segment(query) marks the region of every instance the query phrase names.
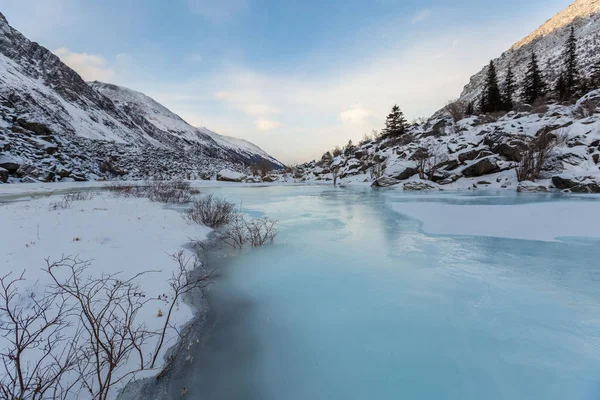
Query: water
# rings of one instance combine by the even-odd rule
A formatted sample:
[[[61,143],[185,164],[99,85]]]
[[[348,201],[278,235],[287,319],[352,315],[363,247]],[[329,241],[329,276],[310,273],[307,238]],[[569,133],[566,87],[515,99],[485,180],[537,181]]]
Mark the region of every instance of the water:
[[[206,399],[540,399],[599,399],[600,391],[600,240],[571,238],[557,243],[481,237],[427,235],[420,230],[420,222],[393,211],[392,204],[404,201],[432,201],[445,203],[514,204],[536,201],[564,201],[564,197],[538,196],[410,196],[399,192],[350,189],[273,187],[215,189],[215,193],[240,203],[243,211],[254,216],[268,215],[280,221],[276,244],[226,257],[219,253],[208,254],[211,264],[220,267],[221,274],[210,290],[211,322],[202,341],[194,347],[194,361],[172,375],[167,383],[173,398],[180,398],[181,387],[187,387],[189,398]]]

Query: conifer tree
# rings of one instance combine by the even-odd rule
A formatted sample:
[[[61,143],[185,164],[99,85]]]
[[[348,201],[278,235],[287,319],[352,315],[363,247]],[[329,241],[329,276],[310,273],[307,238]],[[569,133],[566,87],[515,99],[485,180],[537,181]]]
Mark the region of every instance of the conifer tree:
[[[554,90],[555,95],[557,99],[562,101],[567,99],[570,98],[570,97],[566,81],[565,73],[561,73],[557,79]]]
[[[578,91],[578,84],[577,55],[577,41],[575,34],[574,27],[571,27],[570,35],[568,37],[564,53],[564,84],[565,86],[563,96],[560,100],[567,100],[573,97]]]
[[[398,106],[394,105],[391,112],[386,119],[386,126],[383,130],[383,136],[387,138],[388,137],[399,137],[403,135],[407,132],[408,128],[408,124],[402,112]]]
[[[499,87],[496,70],[492,60],[490,61],[486,78],[484,92],[482,97],[481,110],[485,113],[489,113],[499,111],[503,109],[503,103],[501,93]]]
[[[465,114],[469,116],[471,116],[475,114],[475,110],[474,103],[475,102],[472,101],[468,102],[465,110]]]
[[[504,111],[511,111],[514,106],[514,96],[516,88],[515,85],[515,79],[513,71],[511,66],[509,65],[505,79],[504,83],[503,99]]]
[[[524,88],[522,96],[522,100],[526,103],[531,105],[537,100],[544,97],[546,95],[547,89],[541,72],[539,68],[536,55],[532,53],[531,61],[528,65],[524,82]]]
[[[592,88],[600,88],[600,60],[598,60],[592,67],[592,71],[590,81]]]

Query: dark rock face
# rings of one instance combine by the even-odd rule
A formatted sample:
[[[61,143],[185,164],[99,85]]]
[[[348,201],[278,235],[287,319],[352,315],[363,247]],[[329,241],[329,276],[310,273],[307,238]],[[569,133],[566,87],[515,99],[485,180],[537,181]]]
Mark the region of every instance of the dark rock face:
[[[496,160],[493,156],[489,156],[476,161],[463,170],[462,172],[465,177],[477,177],[488,174],[496,172],[500,169],[496,161]]]
[[[0,167],[0,182],[5,183],[8,181],[9,174],[8,170],[4,169],[5,168]]]
[[[593,177],[578,177],[568,178],[560,176],[553,176],[552,179],[553,185],[559,189],[568,190],[575,193],[600,193],[600,184],[595,181]]]
[[[387,177],[381,177],[373,182],[372,187],[388,187],[396,185],[400,183],[399,181],[393,178]]]
[[[523,153],[527,151],[528,147],[525,137],[513,135],[507,135],[501,132],[495,132],[485,137],[484,142],[490,149],[494,153],[506,158],[506,160],[510,161],[521,162],[523,155]]]
[[[474,160],[489,156],[493,154],[492,152],[485,148],[478,148],[470,150],[458,154],[458,160],[460,163],[464,163],[467,161]]]

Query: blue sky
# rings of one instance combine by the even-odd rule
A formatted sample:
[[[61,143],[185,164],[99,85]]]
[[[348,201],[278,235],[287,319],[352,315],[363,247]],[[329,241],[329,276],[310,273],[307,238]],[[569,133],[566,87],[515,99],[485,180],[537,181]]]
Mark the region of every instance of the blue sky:
[[[398,103],[409,119],[429,115],[460,94],[469,77],[511,45],[569,4],[570,0],[490,1],[460,0],[451,1],[351,0],[313,1],[233,0],[3,0],[0,8],[11,24],[29,37],[53,51],[88,80],[96,79],[126,86],[148,94],[194,125],[207,127],[217,132],[250,140],[285,162],[304,161],[315,158],[334,145],[358,140],[373,129],[381,129],[385,116],[394,103]]]

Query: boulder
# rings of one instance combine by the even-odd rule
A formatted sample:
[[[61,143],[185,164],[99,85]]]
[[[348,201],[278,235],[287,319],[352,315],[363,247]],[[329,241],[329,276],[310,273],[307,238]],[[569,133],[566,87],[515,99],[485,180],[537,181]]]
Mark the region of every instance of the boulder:
[[[537,184],[533,182],[527,181],[522,181],[524,182],[520,182],[517,188],[517,192],[522,193],[548,192],[549,191],[547,187],[546,186]]]
[[[434,190],[441,190],[437,185],[432,182],[424,181],[420,180],[418,181],[414,180],[416,181],[410,181],[403,184],[403,190],[408,191],[413,191]]]
[[[494,153],[506,158],[509,161],[521,162],[523,154],[528,149],[527,138],[524,136],[506,134],[502,132],[496,132],[489,134],[485,137],[484,142],[490,149]]]
[[[488,174],[493,173],[499,170],[499,165],[498,167],[497,161],[494,156],[489,156],[484,158],[477,160],[465,168],[462,172],[465,177],[477,177]]]
[[[217,177],[215,178],[219,181],[232,182],[241,182],[246,178],[245,174],[227,169],[224,169],[217,173]]]
[[[418,167],[416,162],[412,161],[407,161],[397,160],[392,163],[386,166],[385,175],[394,179],[399,180],[405,180],[415,175],[418,171]]]
[[[263,183],[264,182],[274,182],[278,180],[278,177],[273,175],[268,175],[262,178]]]
[[[387,177],[381,177],[374,181],[372,185],[370,186],[375,187],[388,187],[396,185],[400,183],[399,181],[393,178]]]
[[[493,154],[486,148],[477,148],[465,151],[458,154],[458,160],[461,164],[466,162],[467,161],[475,160],[481,158],[488,156]]]
[[[592,155],[592,158],[595,164],[598,164],[600,159],[600,154],[597,153]]]
[[[0,182],[5,183],[8,181],[9,173],[7,169],[0,167]]]
[[[555,187],[559,189],[565,190],[569,190],[575,193],[600,193],[600,184],[592,177],[574,177],[554,176],[552,178],[552,182]]]
[[[5,169],[7,170],[12,174],[17,173],[15,172],[19,169],[20,163],[17,159],[13,157],[9,154],[3,153],[5,154],[0,154],[0,167]]]
[[[20,178],[30,177],[35,179],[36,181],[49,182],[53,182],[56,175],[54,172],[50,171],[27,164],[22,164],[16,172],[16,176]]]

